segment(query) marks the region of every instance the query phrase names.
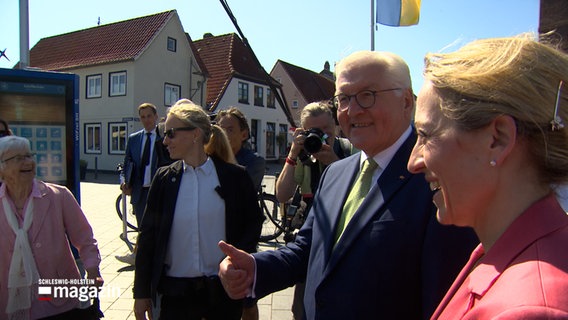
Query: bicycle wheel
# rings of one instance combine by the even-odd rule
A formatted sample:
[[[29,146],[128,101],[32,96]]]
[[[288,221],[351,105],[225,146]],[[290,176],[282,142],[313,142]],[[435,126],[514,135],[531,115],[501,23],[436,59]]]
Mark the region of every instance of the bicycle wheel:
[[[129,196],[126,196],[126,203],[127,201],[126,208],[126,222],[128,227],[133,230],[136,231],[138,230],[136,220],[136,218],[133,211],[132,206],[129,202]],[[116,207],[116,211],[121,222],[123,221],[123,217],[122,198],[122,194],[119,194],[116,200],[115,207]]]
[[[275,196],[271,194],[264,193],[259,200],[259,204],[264,215],[265,219],[263,223],[262,228],[260,239],[261,242],[265,242],[276,239],[284,230],[283,224],[283,220],[279,214],[279,203]]]

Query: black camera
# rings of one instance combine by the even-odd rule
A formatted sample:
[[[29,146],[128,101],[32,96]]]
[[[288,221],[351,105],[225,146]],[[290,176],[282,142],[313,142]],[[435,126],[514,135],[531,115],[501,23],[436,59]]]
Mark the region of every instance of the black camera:
[[[316,153],[320,151],[323,144],[326,140],[328,136],[321,129],[317,128],[311,128],[301,133],[306,137],[304,141],[304,148],[307,153],[310,154]]]

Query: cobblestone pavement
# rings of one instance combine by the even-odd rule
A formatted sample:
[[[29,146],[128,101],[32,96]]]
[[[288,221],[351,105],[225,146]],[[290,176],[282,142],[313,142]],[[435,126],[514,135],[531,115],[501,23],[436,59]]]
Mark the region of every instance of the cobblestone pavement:
[[[134,276],[134,268],[116,260],[114,255],[123,255],[129,252],[127,245],[119,237],[122,231],[122,226],[115,209],[115,201],[120,192],[118,179],[115,174],[99,173],[95,176],[94,172],[88,172],[85,181],[80,182],[82,207],[88,219],[94,230],[95,237],[98,241],[102,259],[100,269],[105,282],[103,295],[101,299],[101,308],[105,315],[104,319],[113,320],[131,320],[135,319],[133,312],[132,288]],[[289,288],[265,297],[258,301],[260,320],[288,320],[293,318],[290,311],[293,295],[293,288]],[[267,186],[267,192],[273,193],[274,183],[274,176],[266,175],[264,182]],[[269,244],[260,244],[260,250],[271,250],[281,245],[282,241]],[[130,232],[129,239],[133,240],[136,235]]]

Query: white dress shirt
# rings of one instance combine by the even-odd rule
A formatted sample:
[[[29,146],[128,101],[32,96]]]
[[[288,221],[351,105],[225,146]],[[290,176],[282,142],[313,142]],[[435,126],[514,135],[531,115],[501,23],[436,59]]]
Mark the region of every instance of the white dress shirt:
[[[217,275],[220,261],[225,257],[217,245],[220,240],[226,240],[225,225],[225,203],[216,190],[219,185],[219,181],[213,161],[209,157],[202,166],[194,168],[184,163],[184,172],[180,183],[165,261],[167,275],[173,277],[183,277],[187,278]]]
[[[151,133],[150,138],[150,153],[149,162],[147,166],[145,167],[143,181],[143,187],[149,187],[151,183],[152,177],[151,171],[153,158],[154,148],[155,142],[157,137],[156,130],[153,130],[149,133]],[[144,148],[147,138],[147,131],[144,131],[143,137],[142,139],[140,159],[142,159],[144,150]]]

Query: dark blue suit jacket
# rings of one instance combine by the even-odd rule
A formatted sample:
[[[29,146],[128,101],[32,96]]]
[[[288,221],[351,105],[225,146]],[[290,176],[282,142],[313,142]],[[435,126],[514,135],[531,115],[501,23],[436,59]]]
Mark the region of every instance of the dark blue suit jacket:
[[[143,177],[141,173],[141,155],[143,146],[142,143],[145,133],[145,129],[143,129],[130,135],[128,139],[126,149],[124,161],[124,172],[125,182],[132,188],[131,203],[136,204],[140,198],[141,191],[143,186]],[[153,177],[156,172],[158,165],[156,149],[156,145],[154,145],[154,149],[151,155],[151,176]],[[158,140],[160,136],[158,131],[156,128],[157,138]]]
[[[134,285],[134,298],[155,298],[158,284],[162,275],[179,188],[183,173],[183,162],[179,160],[168,166],[159,168],[153,180],[149,191],[147,204],[142,223],[138,240],[138,250],[136,258],[136,265]],[[257,194],[251,179],[245,169],[240,166],[227,163],[212,157],[219,180],[220,186],[217,191],[225,203],[226,241],[248,252],[254,252],[260,236],[260,232],[264,218],[260,209],[257,198]]]
[[[260,190],[262,181],[264,177],[266,170],[266,162],[264,158],[255,153],[251,150],[246,148],[244,146],[236,153],[235,157],[237,161],[240,165],[244,166],[246,170],[250,175],[254,185],[257,190]]]
[[[340,241],[334,249],[334,236],[343,205],[360,166],[360,153],[333,163],[324,172],[310,213],[306,222],[293,243],[275,252],[263,252],[255,254],[257,269],[256,295],[262,296],[292,285],[296,282],[306,279],[304,302],[307,319],[428,319],[461,268],[467,261],[471,250],[478,242],[472,230],[440,226],[436,220],[431,191],[422,174],[414,175],[407,171],[406,165],[416,138],[414,132],[403,144],[378,180],[379,188],[373,188],[359,208],[344,232]],[[384,203],[381,207],[377,201],[384,198]]]

